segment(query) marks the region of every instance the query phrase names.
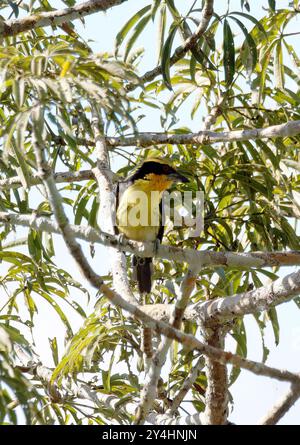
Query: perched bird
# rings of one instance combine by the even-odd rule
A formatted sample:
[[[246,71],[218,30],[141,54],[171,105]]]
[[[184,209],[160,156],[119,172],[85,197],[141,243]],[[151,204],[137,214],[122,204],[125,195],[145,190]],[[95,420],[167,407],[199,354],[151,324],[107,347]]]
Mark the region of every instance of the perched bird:
[[[119,182],[117,188],[117,205],[116,220],[118,231],[130,239],[144,242],[157,241],[161,242],[164,230],[162,219],[162,198],[163,192],[171,187],[174,182],[188,182],[187,178],[179,173],[165,160],[154,158],[147,158],[133,173],[133,174],[124,180]],[[151,292],[152,258],[141,258],[134,255],[133,264],[135,271],[139,290],[142,294]]]

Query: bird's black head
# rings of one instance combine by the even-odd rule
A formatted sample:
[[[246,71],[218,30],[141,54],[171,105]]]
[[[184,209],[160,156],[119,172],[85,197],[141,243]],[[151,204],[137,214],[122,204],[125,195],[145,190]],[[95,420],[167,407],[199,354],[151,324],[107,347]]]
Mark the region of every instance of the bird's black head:
[[[188,182],[188,179],[177,171],[170,165],[164,160],[151,158],[144,161],[140,167],[136,170],[130,178],[131,182],[140,179],[148,179],[151,174],[167,177],[170,181],[176,182],[180,182],[184,183]]]

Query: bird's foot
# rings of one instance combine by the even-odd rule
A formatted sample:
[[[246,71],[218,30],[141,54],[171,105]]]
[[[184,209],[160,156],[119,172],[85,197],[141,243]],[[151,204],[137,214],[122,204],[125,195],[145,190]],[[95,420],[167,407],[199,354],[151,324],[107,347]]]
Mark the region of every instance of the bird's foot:
[[[126,238],[124,234],[122,233],[120,233],[116,235],[116,238],[118,245],[119,248],[123,246],[125,243]]]

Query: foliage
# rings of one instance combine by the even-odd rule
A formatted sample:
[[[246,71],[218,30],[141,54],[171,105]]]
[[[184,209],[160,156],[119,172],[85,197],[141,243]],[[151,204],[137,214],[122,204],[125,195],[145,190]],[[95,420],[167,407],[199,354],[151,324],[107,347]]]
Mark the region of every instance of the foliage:
[[[199,121],[213,110],[221,97],[223,101],[213,131],[254,129],[300,119],[299,78],[300,57],[291,32],[298,16],[297,2],[286,2],[285,8],[275,1],[259,1],[261,9],[247,1],[241,1],[239,10],[227,9],[227,2],[216,8],[207,30],[199,39],[196,46],[173,66],[170,59],[175,49],[198,27],[202,2],[181,2],[174,0],[154,0],[137,5],[134,15],[124,18],[124,25],[116,33],[114,53],[97,54],[76,30],[76,22],[68,28],[38,29],[3,39],[0,50],[1,84],[0,88],[1,180],[20,175],[22,187],[0,190],[0,210],[21,214],[52,215],[42,187],[30,187],[31,176],[37,172],[33,151],[34,135],[42,141],[54,171],[77,171],[95,166],[94,140],[91,122],[91,107],[101,110],[104,134],[122,136],[142,131],[146,114],[160,116],[161,127],[151,130],[184,133],[199,129]],[[77,334],[72,331],[71,313],[60,304],[65,301],[79,316],[86,318],[86,305],[73,298],[73,289],[89,294],[82,283],[63,269],[61,259],[54,257],[57,245],[48,233],[22,230],[3,224],[0,236],[2,269],[0,303],[0,417],[2,423],[17,423],[19,415],[12,404],[16,397],[28,423],[82,423],[86,417],[90,423],[108,423],[117,415],[103,406],[85,408],[75,399],[60,405],[50,400],[38,381],[29,380],[12,364],[14,343],[29,347],[31,329],[36,322],[41,297],[53,308],[65,326],[67,347],[62,358],[54,341],[50,343],[56,368],[54,378],[59,382],[71,376],[78,382],[94,378],[101,383],[93,385],[99,393],[117,395],[121,400],[131,400],[139,394],[143,364],[140,351],[140,326],[136,320],[126,317],[102,297]],[[170,227],[165,241],[176,246],[236,252],[300,249],[300,239],[294,224],[300,213],[300,136],[282,138],[211,145],[167,145],[125,150],[111,148],[118,175],[126,175],[132,168],[132,164],[149,155],[169,158],[189,175],[191,181],[181,189],[205,192],[205,224],[203,233],[199,238],[186,239],[186,229]],[[207,269],[201,271],[192,301],[230,295],[260,286],[268,279],[274,279],[278,271],[228,269],[220,268],[214,271]],[[88,181],[83,185],[77,182],[61,186],[60,191],[71,222],[97,227],[98,198],[95,181]],[[155,270],[156,286],[148,303],[173,303],[172,285],[180,284],[186,271],[186,265],[160,261]],[[170,399],[183,383],[198,357],[175,344],[172,350],[169,374],[163,384]],[[145,52],[154,67],[157,60],[162,74],[137,87],[143,67],[141,43],[148,33],[157,34],[158,52]],[[52,1],[0,2],[2,16],[6,18],[53,10]],[[279,341],[279,326],[275,310],[266,314],[257,314],[255,318],[262,340],[263,360],[267,360],[268,350],[264,342],[266,318],[272,323],[276,345]],[[231,331],[239,354],[247,357],[247,334],[243,321],[238,319]],[[205,373],[200,373],[192,391],[193,407],[200,412],[204,407]],[[184,328],[188,332],[199,333],[195,324],[187,323]],[[233,369],[231,383],[238,378],[239,370]],[[120,375],[120,364],[128,370]],[[62,2],[71,7],[75,1]],[[110,274],[104,280],[112,283]],[[119,422],[128,422],[126,415]]]

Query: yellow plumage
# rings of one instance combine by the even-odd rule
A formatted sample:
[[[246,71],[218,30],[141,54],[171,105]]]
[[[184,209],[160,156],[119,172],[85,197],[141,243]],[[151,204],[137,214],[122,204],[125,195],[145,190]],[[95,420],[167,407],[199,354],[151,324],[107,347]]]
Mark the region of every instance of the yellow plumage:
[[[169,163],[163,160],[150,158],[146,160],[131,176],[124,181],[120,182],[118,186],[118,200],[116,217],[118,230],[128,238],[137,241],[148,242],[157,240],[161,241],[163,233],[162,219],[160,207],[162,196],[164,191],[171,187],[174,182],[187,182],[186,178],[178,173]],[[151,258],[142,258],[134,257],[134,262],[140,292],[150,292],[151,288]]]

